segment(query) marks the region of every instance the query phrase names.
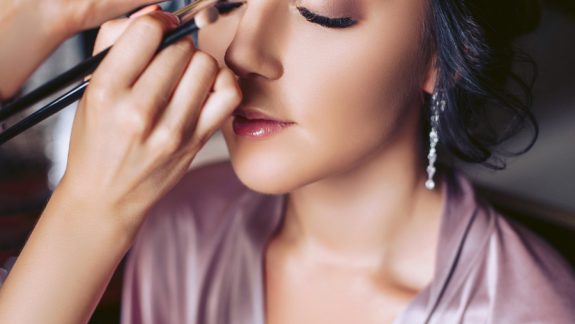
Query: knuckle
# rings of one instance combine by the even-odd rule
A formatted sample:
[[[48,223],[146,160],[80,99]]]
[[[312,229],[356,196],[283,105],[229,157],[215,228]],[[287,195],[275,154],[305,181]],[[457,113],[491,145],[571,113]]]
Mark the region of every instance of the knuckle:
[[[199,150],[200,149],[207,143],[210,137],[205,133],[199,134],[198,132],[194,132],[193,136],[193,140],[194,146],[195,147]]]
[[[96,83],[92,83],[86,96],[89,101],[93,103],[96,107],[100,107],[104,105],[104,104],[110,96],[110,92],[107,85],[103,84]]]
[[[105,37],[111,33],[114,29],[114,27],[115,23],[112,21],[108,21],[101,25],[97,35],[96,43],[101,39],[104,37]]]
[[[123,25],[123,19],[121,20],[114,20],[108,21],[101,25],[100,29],[98,33],[98,37],[102,36],[106,36],[111,33],[112,33],[119,28],[120,28],[122,22]]]
[[[147,127],[148,123],[148,119],[146,115],[147,114],[139,113],[133,113],[126,117],[124,121],[125,128],[129,133],[134,134],[140,134],[144,133]]]
[[[176,120],[166,121],[164,128],[169,129],[172,133],[177,134],[184,134],[185,132],[185,127],[184,122],[180,119]]]
[[[123,124],[128,132],[134,134],[143,134],[147,131],[149,126],[152,124],[154,116],[151,110],[147,109],[138,104],[133,102],[130,102],[125,105],[128,107],[121,107],[123,114]]]
[[[181,132],[174,131],[171,127],[160,127],[156,130],[157,134],[156,135],[158,139],[158,143],[159,149],[163,152],[167,154],[172,154],[177,151],[181,148],[184,141],[184,138]]]
[[[115,28],[113,22],[110,21],[105,23],[101,26],[95,41],[92,55],[96,54],[106,47],[106,45],[110,46],[113,42],[112,38],[113,38]]]
[[[117,19],[108,21],[101,25],[101,26],[98,33],[98,37],[106,37],[112,35],[116,35],[120,32],[124,30],[130,22],[130,20],[126,18],[122,19]]]
[[[130,24],[130,19],[124,18],[126,19],[118,19],[106,22],[100,28],[96,41],[94,45],[93,54],[94,55],[116,43],[116,42]]]

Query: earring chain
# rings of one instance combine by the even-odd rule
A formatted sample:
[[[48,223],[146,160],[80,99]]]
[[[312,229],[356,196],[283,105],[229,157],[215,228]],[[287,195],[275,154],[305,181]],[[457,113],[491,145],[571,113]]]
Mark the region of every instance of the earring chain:
[[[435,189],[435,183],[433,177],[436,172],[435,163],[437,160],[437,152],[436,148],[439,141],[439,133],[438,135],[439,121],[440,113],[444,111],[446,103],[439,91],[436,91],[432,97],[432,103],[431,112],[432,114],[430,122],[431,130],[429,134],[430,149],[428,156],[429,164],[427,168],[428,178],[424,185],[430,190]]]

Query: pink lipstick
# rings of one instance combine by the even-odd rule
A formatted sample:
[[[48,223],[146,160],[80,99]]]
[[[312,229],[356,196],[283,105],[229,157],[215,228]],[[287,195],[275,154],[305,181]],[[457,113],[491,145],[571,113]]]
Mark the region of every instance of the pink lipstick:
[[[287,122],[275,120],[275,119],[259,112],[251,110],[245,110],[239,109],[234,112],[233,129],[236,134],[240,136],[252,139],[264,139],[294,124],[293,122]]]

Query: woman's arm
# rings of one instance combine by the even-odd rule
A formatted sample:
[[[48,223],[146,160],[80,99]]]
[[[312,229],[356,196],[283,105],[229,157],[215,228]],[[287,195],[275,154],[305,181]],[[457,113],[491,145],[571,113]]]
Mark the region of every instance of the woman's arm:
[[[0,102],[12,97],[22,86],[32,73],[57,47],[61,43],[69,37],[85,29],[96,27],[107,20],[115,18],[139,6],[157,2],[153,0],[1,0],[0,5]]]
[[[86,93],[79,105],[73,128],[67,170],[0,292],[0,323],[76,323],[87,322],[118,263],[131,245],[149,210],[183,176],[196,153],[207,139],[231,113],[242,98],[234,75],[229,69],[220,69],[213,58],[195,49],[190,37],[164,50],[154,58],[154,54],[164,32],[174,27],[167,17],[160,12],[152,12],[129,23],[111,51],[94,74]]]

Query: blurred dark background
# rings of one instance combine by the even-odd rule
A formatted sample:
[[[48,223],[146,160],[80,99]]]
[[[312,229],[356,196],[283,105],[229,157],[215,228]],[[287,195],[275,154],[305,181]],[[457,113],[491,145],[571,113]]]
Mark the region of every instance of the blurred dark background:
[[[575,0],[545,0],[542,22],[538,29],[517,42],[537,62],[539,69],[539,77],[533,89],[534,99],[534,112],[540,124],[540,137],[531,151],[521,157],[509,159],[507,169],[497,172],[470,165],[458,165],[475,183],[479,195],[488,200],[499,210],[529,227],[544,237],[562,253],[575,266]],[[69,132],[75,109],[72,105],[59,114],[0,147],[0,264],[9,270],[43,209],[54,187],[64,171]],[[61,46],[30,80],[23,91],[29,91],[76,64],[91,54],[97,30],[90,30],[69,40]],[[120,264],[90,323],[119,323],[119,317],[123,265]],[[204,150],[203,156],[220,158],[225,157],[225,148],[219,135]],[[508,144],[509,148],[520,147],[526,137],[519,136]],[[172,10],[181,6],[184,0],[164,4],[165,10]],[[7,122],[8,126],[26,114],[22,114]]]

